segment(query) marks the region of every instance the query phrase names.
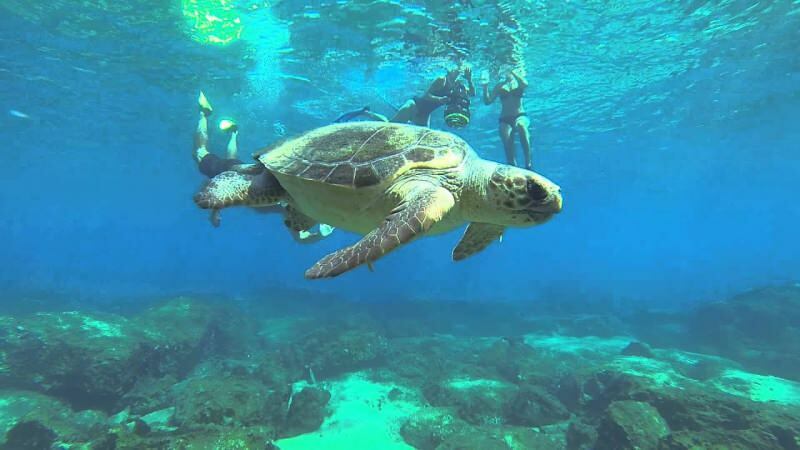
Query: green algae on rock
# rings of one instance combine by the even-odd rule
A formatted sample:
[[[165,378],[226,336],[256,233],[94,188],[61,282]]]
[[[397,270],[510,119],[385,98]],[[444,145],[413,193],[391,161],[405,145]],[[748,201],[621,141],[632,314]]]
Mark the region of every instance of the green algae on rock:
[[[482,379],[456,378],[440,383],[429,384],[423,388],[424,396],[432,405],[442,407],[452,407],[460,418],[474,425],[490,424],[499,425],[506,423],[505,413],[509,405],[515,397],[519,390],[516,385],[498,379]]]
[[[53,442],[55,441],[76,445],[88,443],[105,435],[106,431],[106,416],[101,412],[90,410],[75,412],[71,410],[67,404],[48,396],[35,392],[12,390],[0,390],[0,438],[16,439],[17,441],[7,442],[5,448],[13,448],[20,449],[19,440],[24,438],[30,432],[47,430],[46,434],[52,434]],[[25,422],[29,423],[18,429],[15,436],[8,436],[16,427]]]
[[[425,408],[410,417],[401,427],[400,432],[404,440],[415,448],[423,450],[431,450],[435,449],[442,443],[454,435],[463,433],[468,426],[465,422],[457,417],[447,409],[439,408]]]
[[[610,404],[598,430],[597,449],[602,450],[656,450],[661,439],[671,433],[668,424],[655,408],[648,403],[635,401],[615,401]]]
[[[151,308],[142,315],[131,319],[112,314],[67,312],[59,313],[40,313],[25,317],[0,317],[0,352],[3,356],[0,379],[5,385],[44,392],[65,400],[75,409],[99,409],[110,412],[121,398],[142,377],[171,375],[184,376],[206,353],[210,335],[221,335],[216,329],[214,309],[183,299],[176,299]]]

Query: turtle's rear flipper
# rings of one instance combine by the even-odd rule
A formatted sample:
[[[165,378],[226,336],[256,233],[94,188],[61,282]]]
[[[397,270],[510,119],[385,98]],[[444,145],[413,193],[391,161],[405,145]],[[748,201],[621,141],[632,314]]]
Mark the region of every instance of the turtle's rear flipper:
[[[365,263],[371,266],[372,262],[430,229],[436,222],[440,221],[455,204],[455,199],[450,191],[435,185],[426,183],[411,192],[405,202],[395,209],[384,221],[380,227],[370,232],[354,245],[340,250],[328,255],[319,261],[305,273],[306,278],[312,279],[336,276]]]
[[[284,214],[284,223],[294,240],[300,243],[306,244],[315,243],[328,236],[333,231],[333,227],[326,224],[320,224],[315,220],[304,214],[290,204],[285,207]],[[312,229],[319,224],[319,231],[313,231]]]
[[[280,185],[277,179],[268,170],[257,174],[249,174],[232,171],[225,171],[211,178],[194,197],[194,201],[202,209],[220,209],[232,206],[244,205],[251,206],[264,206],[276,203],[285,196],[285,191]]]
[[[309,230],[317,225],[317,221],[309,217],[298,210],[290,204],[285,206],[284,221],[284,225],[295,234],[300,232]]]

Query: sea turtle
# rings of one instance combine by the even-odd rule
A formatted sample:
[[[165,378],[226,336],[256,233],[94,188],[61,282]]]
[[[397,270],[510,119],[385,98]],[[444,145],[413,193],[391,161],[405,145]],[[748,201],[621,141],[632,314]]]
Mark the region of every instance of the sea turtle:
[[[461,260],[486,248],[492,241],[501,238],[505,227],[525,227],[543,223],[562,209],[562,198],[558,186],[535,172],[482,159],[464,140],[451,133],[413,125],[382,122],[364,121],[327,125],[282,142],[255,154],[256,164],[249,170],[223,172],[209,180],[194,197],[196,204],[203,209],[218,209],[237,205],[264,206],[285,201],[291,218],[287,223],[306,229],[319,222],[363,235],[357,243],[327,255],[305,272],[306,278],[333,277],[366,263],[372,268],[371,262],[418,236],[443,233],[469,222],[467,229],[452,253],[453,260]]]

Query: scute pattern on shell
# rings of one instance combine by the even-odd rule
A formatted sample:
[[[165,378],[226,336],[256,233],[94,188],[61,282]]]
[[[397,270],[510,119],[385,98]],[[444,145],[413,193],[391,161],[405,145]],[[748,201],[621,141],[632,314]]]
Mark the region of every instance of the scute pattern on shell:
[[[465,142],[449,133],[403,124],[368,122],[354,122],[345,124],[330,125],[310,132],[286,143],[259,158],[269,169],[286,174],[330,184],[357,188],[376,185],[409,169],[431,167],[441,168],[456,167],[464,158],[468,149]]]

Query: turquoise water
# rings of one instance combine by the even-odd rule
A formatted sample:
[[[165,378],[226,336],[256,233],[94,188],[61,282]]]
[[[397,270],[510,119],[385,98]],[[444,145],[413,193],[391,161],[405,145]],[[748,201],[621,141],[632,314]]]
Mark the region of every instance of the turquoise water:
[[[427,292],[460,298],[466,295],[535,298],[544,290],[584,290],[608,297],[708,299],[764,282],[795,279],[800,262],[793,224],[798,222],[790,187],[799,164],[792,154],[796,147],[798,7],[792,3],[626,3],[610,8],[600,3],[526,3],[462,8],[392,2],[302,5],[234,5],[228,14],[241,20],[241,36],[226,46],[204,44],[179,3],[121,5],[3,2],[3,109],[21,111],[28,119],[5,113],[4,125],[9,159],[3,169],[4,232],[9,242],[3,256],[3,281],[21,289],[48,288],[106,294],[171,290],[261,290],[274,283],[303,284],[302,271],[320,256],[356,238],[341,232],[315,247],[301,247],[284,238],[277,219],[231,210],[220,230],[211,229],[190,198],[202,180],[189,159],[197,92],[203,88],[220,114],[235,118],[241,125],[240,145],[244,155],[277,140],[276,127],[291,135],[328,123],[342,112],[368,104],[385,114],[415,94],[461,49],[478,73],[512,63],[523,66],[532,82],[525,101],[531,115],[536,168],[564,188],[565,208],[557,220],[537,229],[515,231],[480,257],[453,266],[447,257],[456,235],[430,239],[390,256],[378,266],[380,276],[360,270],[332,283],[315,283],[312,288],[374,296],[390,284],[398,295],[417,296]],[[473,124],[459,133],[484,157],[503,160],[495,123],[499,106],[473,106]],[[214,132],[211,145],[223,152],[224,135]],[[438,111],[433,126],[444,127]]]
[[[561,347],[541,336],[613,339],[605,343],[583,340],[569,347],[595,349],[548,376],[576,370],[580,384],[590,376],[579,367],[612,364],[614,370],[661,375],[657,382],[686,387],[669,377],[690,357],[673,349],[731,359],[722,366],[741,371],[714,378],[698,388],[730,392],[757,374],[796,383],[796,347],[800,334],[795,324],[774,322],[797,312],[800,253],[797,175],[800,171],[800,1],[388,1],[325,1],[145,0],[129,2],[1,0],[0,5],[0,129],[5,142],[0,173],[0,268],[6,326],[48,327],[21,314],[101,311],[127,314],[177,296],[269,311],[230,337],[267,352],[251,336],[275,333],[269,345],[285,345],[339,313],[345,329],[369,316],[393,355],[414,355],[422,349],[402,346],[396,339],[444,334],[490,337],[524,334],[531,348]],[[215,108],[209,124],[211,151],[223,156],[227,137],[216,125],[225,117],[238,122],[240,157],[331,122],[343,112],[365,106],[388,117],[454,63],[471,65],[476,83],[485,75],[495,84],[510,67],[523,72],[530,83],[523,100],[529,114],[535,170],[562,187],[564,210],[544,226],[508,230],[501,242],[462,262],[450,261],[461,230],[412,242],[374,263],[328,280],[305,280],[303,273],[323,256],[355,242],[359,236],[340,229],[312,246],[292,241],[277,214],[263,215],[242,207],[223,210],[221,227],[215,229],[191,198],[205,180],[191,157],[199,91],[203,91]],[[457,134],[487,160],[505,160],[497,128],[500,105],[484,105],[475,96],[467,128],[448,128],[440,108],[433,113],[431,127]],[[131,405],[143,416],[148,408],[120,399],[80,401],[46,381],[38,387],[0,377],[0,388],[30,389],[110,416]],[[445,406],[463,378],[494,380],[499,375],[453,371],[444,391],[399,403],[390,412],[403,419],[422,405]],[[334,405],[348,388],[383,398],[385,386],[349,367],[329,376]],[[660,363],[620,369],[610,358],[633,339],[661,348]],[[754,289],[764,295],[720,312],[709,306]],[[602,420],[581,409],[569,411],[603,433]],[[775,438],[780,448],[797,448],[797,437],[788,432]],[[780,398],[794,406],[795,384],[779,385]],[[687,317],[630,316],[643,310],[666,310]],[[285,336],[272,329],[271,313],[286,317]],[[394,329],[393,314],[415,324],[415,332]],[[703,337],[701,330],[733,323],[729,329]],[[480,350],[486,342],[466,340],[457,345]],[[193,372],[188,369],[171,374],[176,384]],[[286,368],[286,382],[297,382],[297,373]],[[681,429],[674,419],[665,418],[674,433]],[[335,448],[323,442],[303,444],[315,448]],[[506,359],[536,357],[506,353]]]

